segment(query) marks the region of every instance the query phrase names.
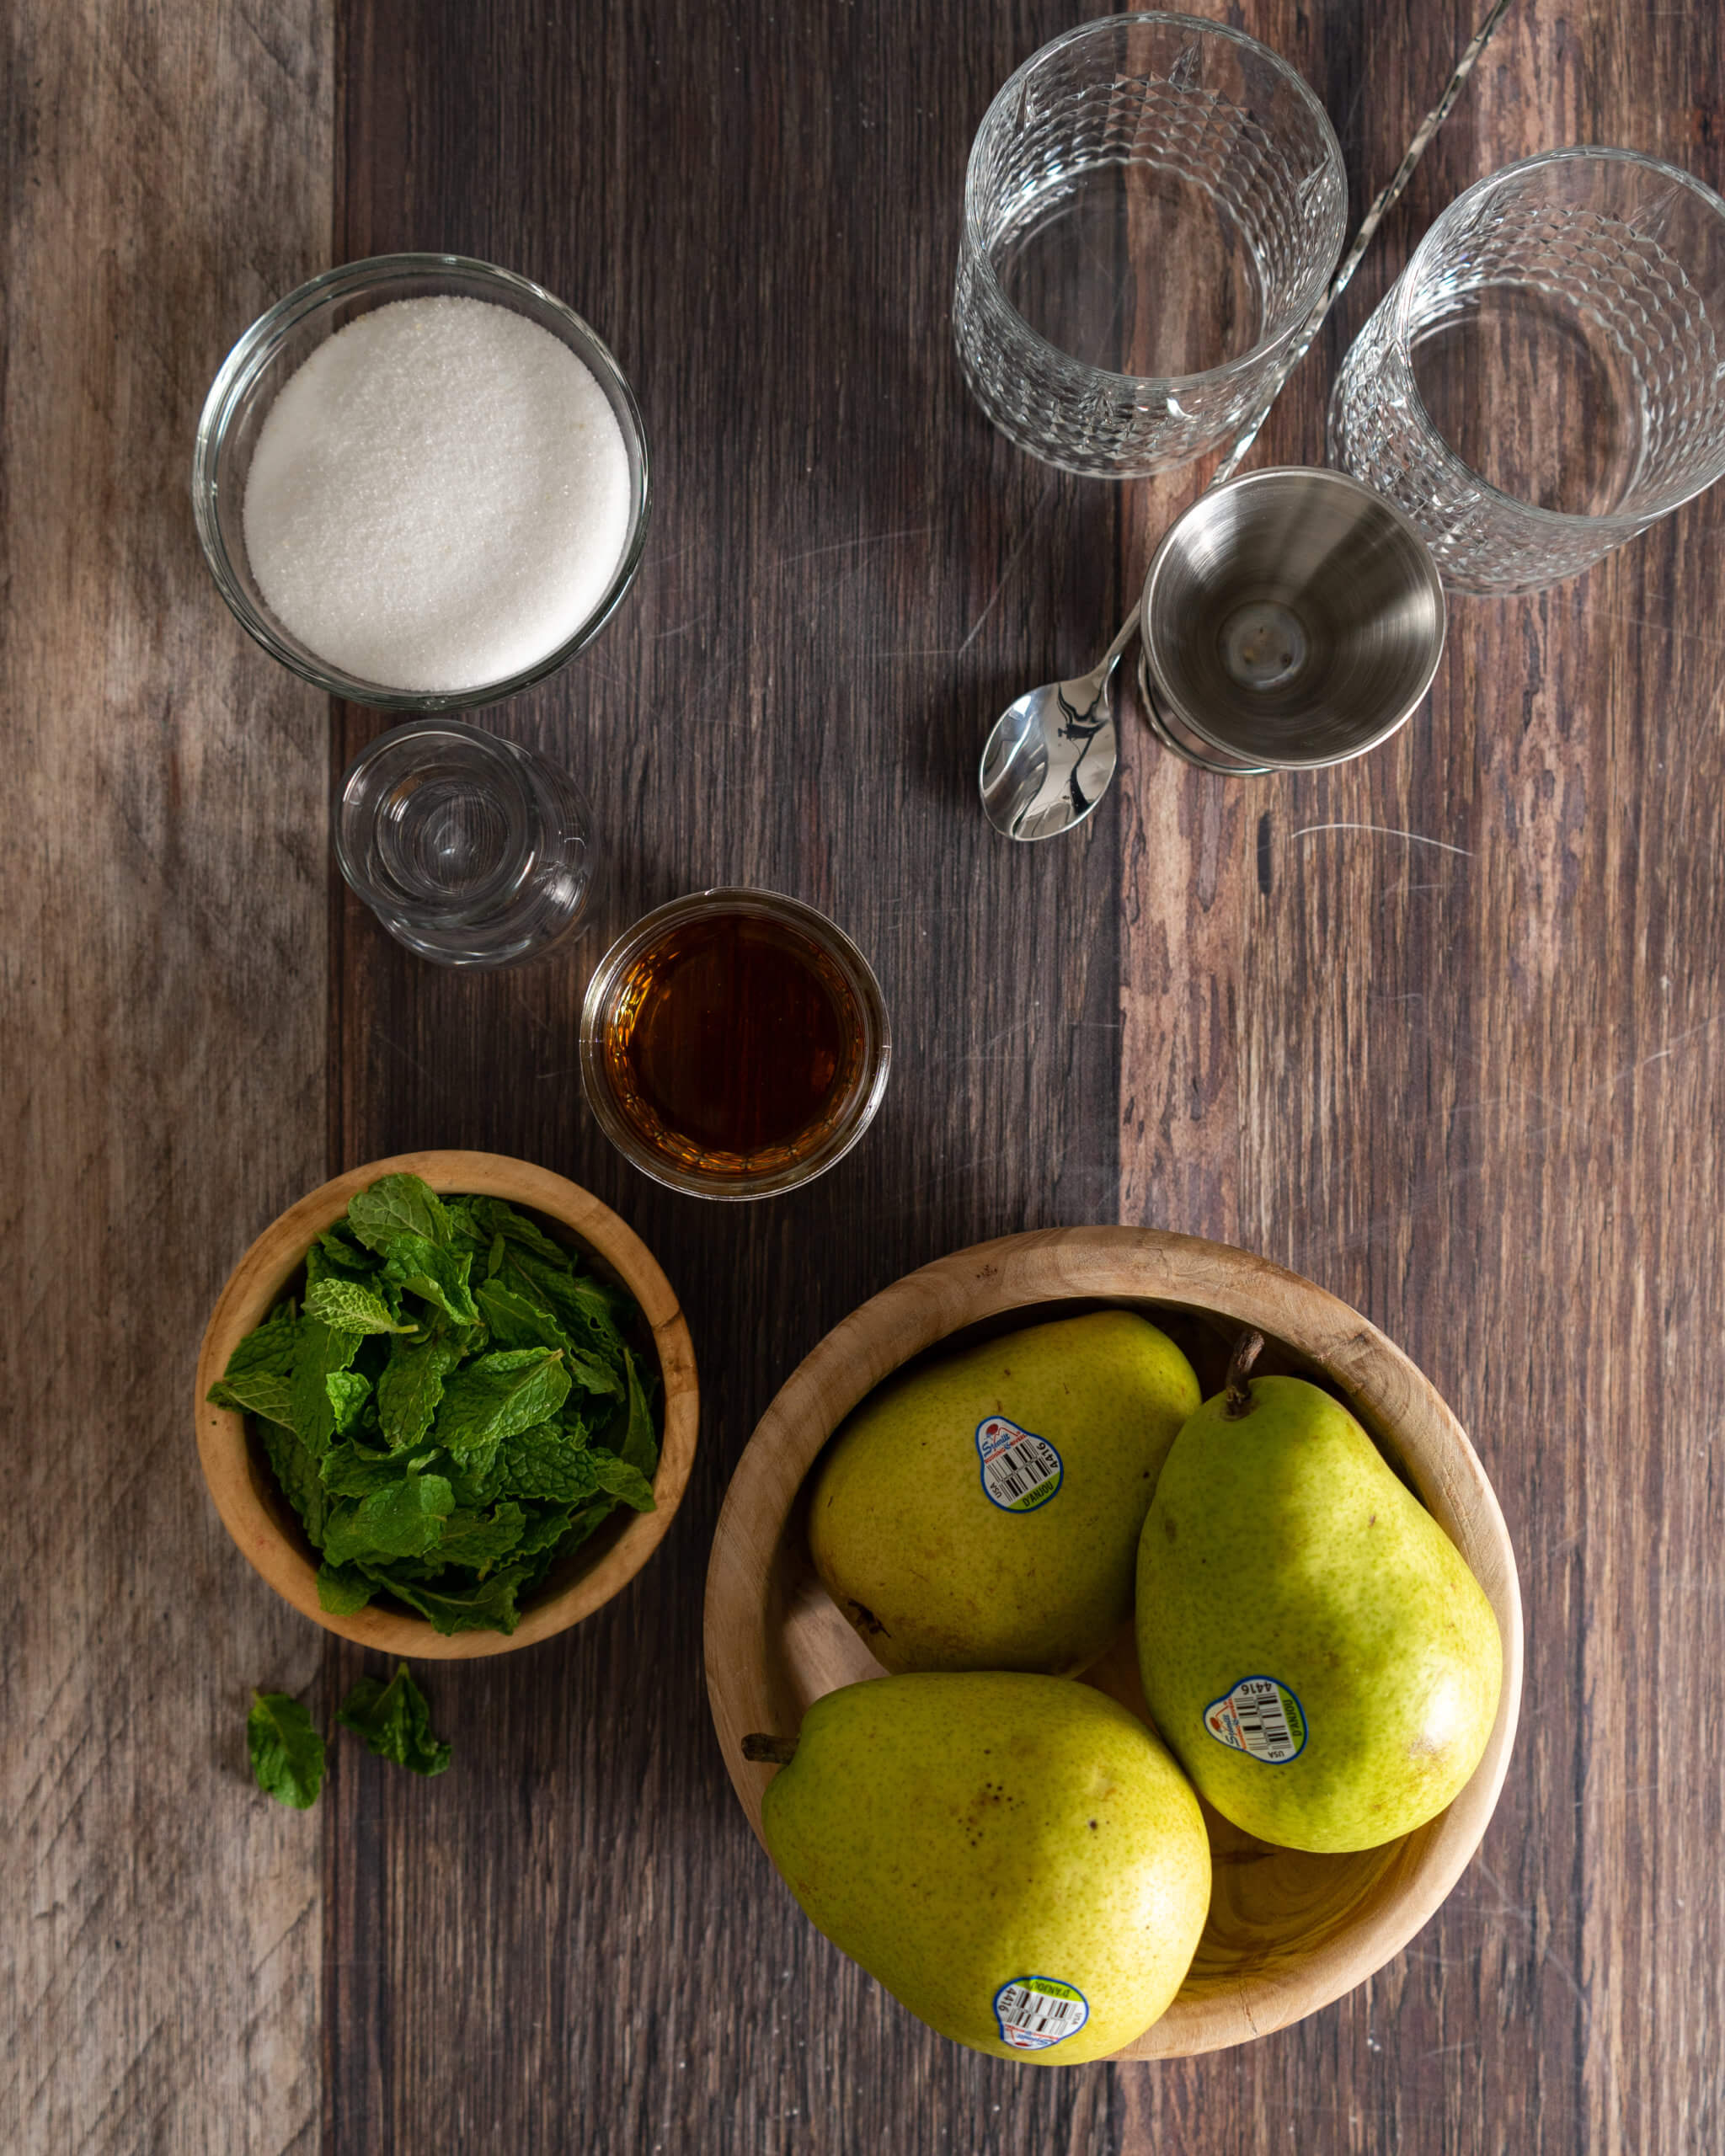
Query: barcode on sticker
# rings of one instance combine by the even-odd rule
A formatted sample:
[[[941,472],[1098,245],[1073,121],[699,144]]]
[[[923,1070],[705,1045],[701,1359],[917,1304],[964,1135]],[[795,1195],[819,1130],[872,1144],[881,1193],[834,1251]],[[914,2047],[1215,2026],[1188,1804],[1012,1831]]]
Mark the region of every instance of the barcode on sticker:
[[[1000,1988],[993,2003],[1003,2042],[1013,2048],[1030,2051],[1048,2048],[1076,2033],[1088,2020],[1088,2004],[1076,1988],[1057,1979],[1035,1976],[1016,1978]]]
[[[1050,1442],[1001,1416],[986,1417],[975,1430],[983,1489],[991,1502],[1003,1509],[1022,1512],[1035,1509],[1052,1498],[1061,1483],[1063,1466],[1060,1454]]]
[[[1291,1689],[1268,1677],[1259,1675],[1242,1678],[1204,1710],[1207,1733],[1231,1748],[1242,1750],[1261,1763],[1274,1765],[1290,1763],[1303,1748],[1308,1732],[1303,1709]]]

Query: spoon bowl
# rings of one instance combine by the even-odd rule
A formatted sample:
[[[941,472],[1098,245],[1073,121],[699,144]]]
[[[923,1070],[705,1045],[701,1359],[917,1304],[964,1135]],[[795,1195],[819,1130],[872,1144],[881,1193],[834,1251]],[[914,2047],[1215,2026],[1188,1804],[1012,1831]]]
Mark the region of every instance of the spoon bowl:
[[[1056,835],[1086,820],[1113,782],[1118,760],[1118,736],[1108,691],[1112,675],[1138,624],[1136,607],[1097,668],[1070,682],[1044,685],[1024,693],[1001,714],[985,743],[978,776],[982,806],[993,827],[1014,841],[1033,841]]]

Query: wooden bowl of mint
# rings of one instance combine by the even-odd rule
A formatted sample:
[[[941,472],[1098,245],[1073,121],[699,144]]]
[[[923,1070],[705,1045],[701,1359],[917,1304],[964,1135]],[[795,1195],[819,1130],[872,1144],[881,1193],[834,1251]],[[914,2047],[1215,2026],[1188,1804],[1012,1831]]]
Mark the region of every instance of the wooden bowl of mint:
[[[1212,1853],[1212,1897],[1208,1919],[1185,1983],[1166,2013],[1119,2057],[1186,2057],[1265,2036],[1338,1999],[1384,1967],[1436,1913],[1479,1844],[1504,1783],[1518,1716],[1523,1662],[1522,1618],[1514,1555],[1495,1494],[1465,1432],[1434,1388],[1405,1354],[1356,1311],[1311,1282],[1243,1250],[1145,1227],[1095,1225],[1024,1232],[960,1251],[905,1276],[841,1321],[792,1374],[759,1422],[731,1480],[712,1546],[704,1620],[708,1685],[715,1725],[737,1796],[757,1838],[767,1775],[741,1749],[750,1732],[793,1732],[816,1698],[884,1672],[818,1580],[808,1548],[803,1493],[825,1446],[848,1415],[881,1382],[911,1364],[1026,1326],[1108,1305],[1138,1310],[1175,1340],[1191,1361],[1205,1397],[1220,1390],[1231,1347],[1243,1328],[1257,1328],[1268,1342],[1255,1373],[1305,1376],[1341,1398],[1460,1550],[1493,1604],[1504,1662],[1498,1715],[1475,1774],[1445,1812],[1402,1838],[1352,1854],[1311,1854],[1260,1842],[1203,1806]],[[1149,1721],[1130,1628],[1081,1678]]]
[[[274,1221],[244,1254],[218,1299],[202,1341],[195,1390],[199,1459],[216,1510],[243,1554],[275,1591],[324,1629],[395,1657],[462,1659],[508,1652],[567,1630],[618,1593],[645,1564],[668,1529],[686,1485],[696,1444],[698,1394],[691,1337],[665,1275],[632,1229],[595,1197],[544,1168],[493,1154],[443,1150],[372,1162],[321,1185]]]

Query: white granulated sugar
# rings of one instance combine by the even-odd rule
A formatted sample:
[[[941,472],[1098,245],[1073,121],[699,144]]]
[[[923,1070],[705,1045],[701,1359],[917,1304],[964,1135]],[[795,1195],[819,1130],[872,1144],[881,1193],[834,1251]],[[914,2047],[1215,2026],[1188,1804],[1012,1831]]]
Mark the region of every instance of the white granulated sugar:
[[[626,545],[630,494],[628,456],[619,425],[591,372],[548,330],[502,306],[467,298],[431,297],[395,302],[356,318],[320,346],[280,391],[260,430],[243,498],[244,542],[261,594],[284,626],[336,670],[406,691],[461,691],[494,683],[532,665],[579,629],[606,592]]]

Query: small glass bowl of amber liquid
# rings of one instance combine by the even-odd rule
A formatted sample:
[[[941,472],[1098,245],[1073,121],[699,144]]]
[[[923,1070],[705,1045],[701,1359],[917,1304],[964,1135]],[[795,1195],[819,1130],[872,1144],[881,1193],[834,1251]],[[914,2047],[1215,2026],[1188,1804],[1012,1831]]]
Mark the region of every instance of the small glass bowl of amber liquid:
[[[581,1016],[580,1062],[585,1097],[602,1130],[634,1166],[665,1186],[692,1195],[736,1201],[773,1195],[809,1181],[835,1164],[862,1137],[884,1093],[892,1055],[888,1017],[873,972],[851,939],[809,905],[776,893],[721,889],[683,898],[643,918],[606,953],[589,985]]]

